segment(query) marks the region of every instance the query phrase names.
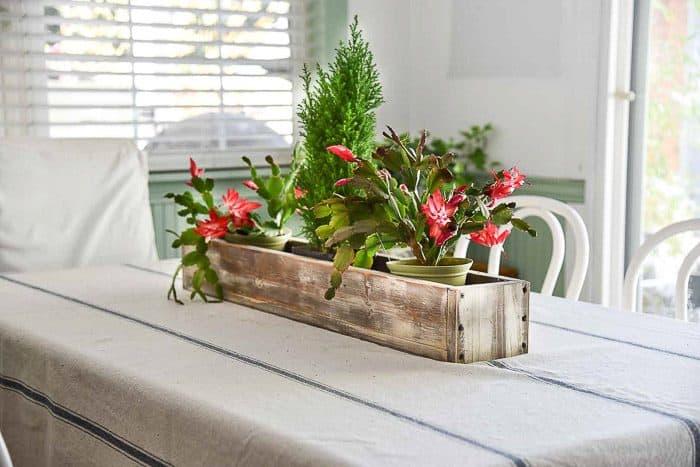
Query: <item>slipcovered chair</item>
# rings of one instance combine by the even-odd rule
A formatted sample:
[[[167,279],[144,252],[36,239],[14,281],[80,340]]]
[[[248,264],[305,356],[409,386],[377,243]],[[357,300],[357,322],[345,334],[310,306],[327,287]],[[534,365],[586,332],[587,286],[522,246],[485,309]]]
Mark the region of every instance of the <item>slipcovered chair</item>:
[[[13,137],[0,140],[0,272],[26,271],[121,263],[148,263],[157,259],[154,231],[148,195],[148,169],[145,157],[130,140],[114,139],[66,139]]]

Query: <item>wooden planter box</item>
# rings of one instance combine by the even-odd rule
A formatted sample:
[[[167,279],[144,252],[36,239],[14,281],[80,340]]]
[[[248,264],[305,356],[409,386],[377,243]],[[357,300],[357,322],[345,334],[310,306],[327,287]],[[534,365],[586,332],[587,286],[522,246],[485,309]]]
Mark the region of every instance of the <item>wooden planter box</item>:
[[[217,239],[210,243],[208,255],[212,265],[219,275],[225,300],[414,354],[442,361],[467,363],[513,356],[528,352],[529,283],[521,280],[497,277],[475,272],[469,274],[466,285],[457,287],[396,276],[388,273],[351,267],[343,276],[343,284],[332,301],[326,301],[323,296],[328,287],[332,264],[326,261],[254,247],[232,244]],[[194,268],[185,268],[183,276],[184,288],[190,289]]]

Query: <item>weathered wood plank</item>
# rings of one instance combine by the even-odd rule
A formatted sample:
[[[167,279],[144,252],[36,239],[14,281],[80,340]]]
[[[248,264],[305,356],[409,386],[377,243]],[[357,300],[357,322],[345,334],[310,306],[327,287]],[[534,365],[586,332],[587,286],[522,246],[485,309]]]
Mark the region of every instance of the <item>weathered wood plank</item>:
[[[515,280],[479,285],[479,293],[464,292],[460,303],[458,320],[465,330],[458,348],[462,355],[465,363],[508,357],[527,352],[529,320],[529,284],[524,281]],[[468,289],[468,285],[460,289]]]
[[[447,356],[446,360],[449,361],[454,362],[458,361],[459,356],[458,341],[464,329],[459,327],[458,316],[459,305],[461,292],[451,287],[448,291],[448,302],[446,310],[447,320]]]
[[[344,275],[343,284],[332,301],[323,298],[333,266],[328,262],[287,253],[228,243],[218,240],[211,242],[208,254],[212,266],[218,273],[226,300],[422,356],[445,361],[473,361],[493,358],[511,352],[515,342],[522,340],[522,327],[528,324],[520,320],[523,296],[510,293],[506,299],[504,292],[508,285],[522,290],[523,281],[501,280],[484,275],[474,276],[475,281],[485,283],[455,287],[414,279],[400,277],[381,272],[351,267]],[[185,268],[183,276],[185,288],[190,288],[193,268]],[[467,345],[467,333],[473,340],[475,331],[479,346]],[[481,344],[482,339],[489,339],[491,343],[488,347]],[[471,310],[489,308],[482,315]],[[511,315],[517,313],[517,326]],[[489,321],[497,319],[498,325]]]

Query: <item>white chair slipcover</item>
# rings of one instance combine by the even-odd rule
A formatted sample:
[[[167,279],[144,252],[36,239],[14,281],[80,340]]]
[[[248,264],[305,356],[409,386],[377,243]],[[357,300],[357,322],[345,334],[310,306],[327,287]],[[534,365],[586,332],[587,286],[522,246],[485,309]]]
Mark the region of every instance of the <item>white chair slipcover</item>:
[[[148,169],[145,157],[130,140],[114,139],[60,139],[20,137],[0,139],[0,271],[23,271],[77,267],[87,265],[135,262],[146,263],[157,259],[154,231],[148,195]]]

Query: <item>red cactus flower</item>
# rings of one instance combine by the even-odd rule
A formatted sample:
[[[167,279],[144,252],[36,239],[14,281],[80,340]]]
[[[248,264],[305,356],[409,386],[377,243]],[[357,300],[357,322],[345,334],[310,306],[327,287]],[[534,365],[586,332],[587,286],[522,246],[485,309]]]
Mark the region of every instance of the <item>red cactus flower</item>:
[[[197,222],[197,226],[194,230],[197,234],[205,238],[207,242],[215,238],[219,238],[225,235],[228,230],[227,225],[229,221],[228,216],[219,216],[215,209],[211,209],[209,213],[209,219]]]
[[[408,195],[409,194],[409,190],[407,186],[404,184],[400,184],[399,187],[399,189],[403,192]]]
[[[204,174],[205,170],[198,167],[195,161],[190,157],[190,172],[191,178],[200,177]],[[192,186],[192,183],[190,179],[189,181],[185,182],[187,186]]]
[[[499,232],[499,227],[489,221],[486,224],[482,230],[470,234],[470,239],[479,244],[489,247],[500,245],[507,239],[511,232],[511,229],[504,229]]]
[[[461,194],[465,192],[469,187],[470,189],[470,185],[462,185],[456,188],[455,187],[454,193]]]
[[[440,246],[455,235],[451,218],[456,212],[460,202],[464,200],[463,198],[456,202],[461,195],[454,195],[447,203],[439,190],[435,190],[433,194],[428,196],[426,204],[421,205],[421,210],[427,218],[427,224],[429,227],[429,236],[436,240],[436,245]]]
[[[498,200],[506,197],[510,195],[513,191],[510,187],[506,185],[498,178],[488,189],[488,195],[492,200],[491,204],[493,204]]]
[[[344,178],[337,180],[334,185],[335,187],[339,187],[347,185],[352,179],[353,178]]]
[[[246,198],[242,198],[236,190],[232,189],[228,189],[226,193],[222,197],[223,204],[228,210],[231,216],[231,220],[235,228],[254,225],[250,217],[250,212],[262,206],[260,203],[248,201]]]
[[[247,180],[243,182],[243,185],[250,189],[254,191],[258,191],[259,187],[251,180]]]
[[[450,208],[458,208],[458,207],[463,201],[467,199],[466,195],[462,193],[456,193],[456,191],[448,201],[446,205]]]
[[[360,160],[353,154],[351,150],[346,147],[342,145],[335,145],[325,148],[329,151],[338,157],[347,162],[360,162]]]
[[[510,185],[515,189],[521,188],[524,185],[526,176],[518,171],[517,167],[514,167],[509,170],[502,171],[502,175],[505,182]]]
[[[304,196],[307,192],[306,190],[302,190],[301,188],[297,187],[294,188],[294,193],[295,199],[298,199]]]
[[[456,235],[456,231],[454,230],[444,230],[446,231],[442,231],[440,235],[435,239],[435,242],[436,246],[440,246],[450,239]]]
[[[517,167],[514,167],[509,170],[503,170],[500,178],[492,168],[492,175],[495,181],[488,189],[488,193],[492,200],[492,205],[496,201],[512,194],[516,189],[521,188],[524,184],[525,176],[518,171]]]

